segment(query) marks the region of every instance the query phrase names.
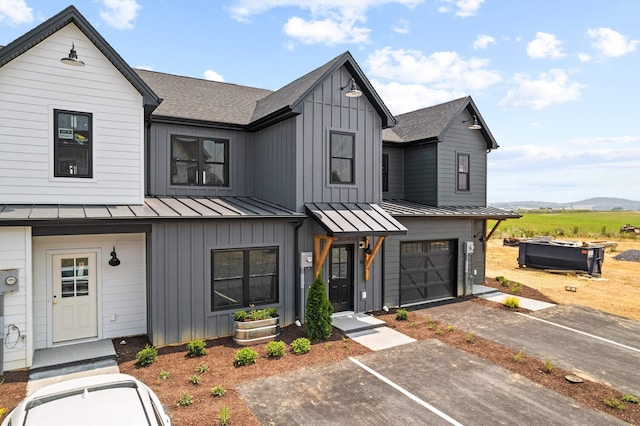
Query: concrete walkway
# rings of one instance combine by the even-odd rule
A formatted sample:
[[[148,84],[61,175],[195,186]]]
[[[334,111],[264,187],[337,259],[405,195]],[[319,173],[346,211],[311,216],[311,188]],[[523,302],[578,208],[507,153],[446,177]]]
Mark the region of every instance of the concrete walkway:
[[[336,328],[342,331],[346,336],[360,344],[374,351],[380,350],[415,342],[416,340],[385,326],[385,322],[370,315],[359,313],[348,312],[343,314],[334,314],[332,324]]]
[[[509,295],[501,292],[492,287],[477,285],[473,285],[473,294],[477,297],[502,304]],[[537,311],[556,306],[555,304],[545,302],[518,296],[514,296],[519,299],[520,307],[532,311]]]

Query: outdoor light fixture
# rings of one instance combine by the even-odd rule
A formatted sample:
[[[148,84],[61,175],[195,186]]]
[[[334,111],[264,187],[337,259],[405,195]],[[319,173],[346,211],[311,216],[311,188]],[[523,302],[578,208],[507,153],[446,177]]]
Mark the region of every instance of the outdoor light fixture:
[[[61,62],[68,65],[76,66],[80,67],[85,66],[84,62],[78,59],[78,56],[75,49],[74,43],[72,43],[72,47],[69,53],[68,57],[64,57],[60,59]]]
[[[113,267],[120,265],[120,261],[117,257],[116,254],[115,247],[113,247],[113,251],[109,254],[111,254],[111,258],[108,263],[110,264],[108,265],[115,266]]]
[[[473,123],[468,126],[468,128],[474,130],[478,130],[482,128],[480,124],[478,122],[476,115],[473,115]],[[470,121],[472,120],[464,120],[463,123],[465,123]]]
[[[344,94],[348,97],[358,97],[362,96],[362,93],[358,88],[354,79],[355,78],[351,78],[349,82],[345,86],[341,87],[341,91],[348,87],[349,87],[349,90]]]

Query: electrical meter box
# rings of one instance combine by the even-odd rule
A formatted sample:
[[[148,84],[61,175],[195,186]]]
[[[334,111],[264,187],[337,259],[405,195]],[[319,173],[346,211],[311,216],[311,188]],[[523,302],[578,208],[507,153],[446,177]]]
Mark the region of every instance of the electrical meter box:
[[[0,270],[0,293],[5,293],[13,291],[17,291],[19,287],[18,278],[18,269],[8,269],[6,270]]]
[[[464,244],[464,253],[467,254],[473,254],[474,250],[474,242],[472,241],[465,241]]]
[[[313,265],[313,256],[311,252],[300,252],[300,266],[301,268],[305,268],[312,267]]]

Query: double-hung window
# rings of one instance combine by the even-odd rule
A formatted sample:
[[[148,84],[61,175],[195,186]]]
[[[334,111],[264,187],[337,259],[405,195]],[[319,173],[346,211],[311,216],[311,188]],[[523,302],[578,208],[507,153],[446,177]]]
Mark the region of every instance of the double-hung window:
[[[173,135],[171,139],[171,185],[180,185],[220,186],[224,187],[229,186],[229,141],[221,139]]]
[[[330,184],[351,184],[355,183],[354,170],[355,145],[354,140],[354,135],[348,133],[330,132]]]
[[[469,170],[470,164],[470,154],[457,154],[457,191],[469,191],[470,187],[470,174]]]
[[[211,298],[211,311],[243,307],[247,307],[252,304],[278,303],[278,249],[273,247],[236,250],[212,250],[211,255],[212,275]]]
[[[58,110],[54,110],[54,177],[93,178],[92,151],[93,144],[92,131],[92,114],[88,113]]]

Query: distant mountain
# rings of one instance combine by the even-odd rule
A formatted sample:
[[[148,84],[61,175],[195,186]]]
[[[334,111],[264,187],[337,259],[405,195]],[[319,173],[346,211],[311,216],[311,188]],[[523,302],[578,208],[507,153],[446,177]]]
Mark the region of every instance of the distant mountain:
[[[597,198],[592,198],[580,201],[561,203],[537,201],[525,201],[503,202],[489,203],[489,205],[494,207],[512,210],[525,210],[545,208],[554,209],[592,210],[597,211],[622,210],[640,210],[640,201],[616,198],[599,197]]]

